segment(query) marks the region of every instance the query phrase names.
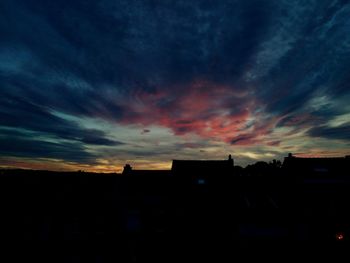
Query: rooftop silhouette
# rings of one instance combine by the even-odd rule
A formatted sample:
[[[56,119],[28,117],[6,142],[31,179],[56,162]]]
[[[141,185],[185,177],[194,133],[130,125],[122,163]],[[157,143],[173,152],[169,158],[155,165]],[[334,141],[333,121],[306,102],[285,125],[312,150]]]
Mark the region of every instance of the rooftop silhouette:
[[[347,208],[350,200],[350,190],[349,157],[329,158],[301,158],[290,155],[284,159],[283,164],[276,160],[269,162],[258,162],[245,168],[234,166],[234,161],[231,155],[225,160],[173,160],[171,170],[134,170],[130,164],[125,165],[123,174],[105,174],[19,170],[0,170],[0,193],[2,200],[9,200],[3,208],[2,223],[0,227],[3,239],[30,240],[107,240],[120,245],[119,255],[114,255],[114,259],[140,262],[146,260],[162,260],[175,253],[180,258],[187,255],[197,258],[217,257],[218,253],[225,258],[232,258],[232,247],[237,247],[236,252],[253,251],[259,248],[272,246],[287,249],[290,243],[300,246],[346,244],[350,239],[350,215]],[[194,251],[200,251],[200,256]]]

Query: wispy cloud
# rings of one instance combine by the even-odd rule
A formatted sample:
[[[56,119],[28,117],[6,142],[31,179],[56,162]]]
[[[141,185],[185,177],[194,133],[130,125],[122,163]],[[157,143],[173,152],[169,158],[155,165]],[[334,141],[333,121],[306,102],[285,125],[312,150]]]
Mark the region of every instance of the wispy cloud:
[[[222,151],[233,149],[244,151],[244,147],[258,147],[267,154],[271,148],[284,152],[297,137],[299,145],[292,149],[301,151],[322,150],[326,147],[319,140],[329,140],[329,151],[336,152],[340,144],[332,143],[336,140],[345,143],[349,142],[348,123],[342,119],[350,112],[349,70],[350,64],[350,4],[345,1],[259,1],[163,1],[147,1],[113,0],[64,2],[59,1],[5,0],[0,2],[0,84],[0,138],[6,147],[2,147],[2,156],[31,156],[35,158],[58,158],[65,160],[80,158],[90,162],[107,158],[105,153],[120,148],[113,156],[125,161],[127,154],[150,160],[151,152],[157,152],[154,145],[167,146],[158,151],[163,153],[160,158],[169,158],[171,150],[202,157],[203,152],[216,158],[211,149],[219,144]],[[24,133],[14,137],[6,133],[5,129],[20,130]],[[156,135],[162,128],[164,133],[170,131],[165,142]],[[108,124],[88,127],[88,120],[100,121]],[[251,156],[267,156],[255,149],[255,153],[247,149]],[[143,145],[146,150],[140,151],[134,149],[135,144]],[[41,146],[30,153],[30,148],[34,142]],[[301,143],[306,140],[313,141],[312,145]],[[16,141],[12,146],[7,143],[10,139]],[[121,133],[129,130],[127,136]]]

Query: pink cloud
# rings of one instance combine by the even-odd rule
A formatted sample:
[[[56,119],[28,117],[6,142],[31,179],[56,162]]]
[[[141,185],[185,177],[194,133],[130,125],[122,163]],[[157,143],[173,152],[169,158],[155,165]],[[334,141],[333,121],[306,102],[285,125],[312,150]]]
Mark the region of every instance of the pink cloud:
[[[257,107],[257,103],[251,95],[245,92],[230,86],[220,85],[206,81],[196,81],[184,87],[170,87],[161,91],[152,93],[148,93],[142,90],[134,93],[129,99],[119,102],[124,109],[124,113],[123,118],[119,121],[123,124],[138,124],[143,126],[158,125],[169,128],[177,135],[181,136],[189,133],[193,133],[205,138],[215,139],[227,142],[227,143],[245,145],[260,143],[261,141],[260,137],[271,132],[275,125],[277,120],[273,118],[266,120],[262,123],[258,124],[255,123],[253,127],[247,127],[248,120],[260,118],[259,114],[252,114]]]

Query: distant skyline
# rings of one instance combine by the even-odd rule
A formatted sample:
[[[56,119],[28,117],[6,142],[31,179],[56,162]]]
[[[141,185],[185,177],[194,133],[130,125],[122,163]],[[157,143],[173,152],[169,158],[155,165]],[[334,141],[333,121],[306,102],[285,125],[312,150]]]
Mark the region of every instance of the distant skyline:
[[[259,161],[281,160],[290,152],[300,156],[344,156],[350,153],[350,2],[341,0],[279,0],[223,1],[153,0],[76,0],[72,1],[14,0],[1,0],[0,8],[0,167],[10,167],[61,170],[110,171],[121,172],[125,163],[129,163],[137,169],[170,169],[172,159],[225,159],[231,153],[236,164],[242,166]]]

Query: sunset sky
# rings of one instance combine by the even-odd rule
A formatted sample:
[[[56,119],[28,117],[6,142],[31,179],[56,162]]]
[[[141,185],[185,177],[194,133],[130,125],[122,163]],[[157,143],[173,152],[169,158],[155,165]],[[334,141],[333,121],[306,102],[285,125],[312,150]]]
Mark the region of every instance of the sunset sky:
[[[126,162],[139,169],[159,169],[170,168],[172,159],[224,159],[231,153],[237,164],[243,166],[261,160],[281,159],[290,152],[303,156],[342,156],[350,154],[350,1],[334,0],[240,0],[191,1],[187,0],[73,0],[69,1],[25,0],[0,0],[0,166],[53,170],[120,171]]]

